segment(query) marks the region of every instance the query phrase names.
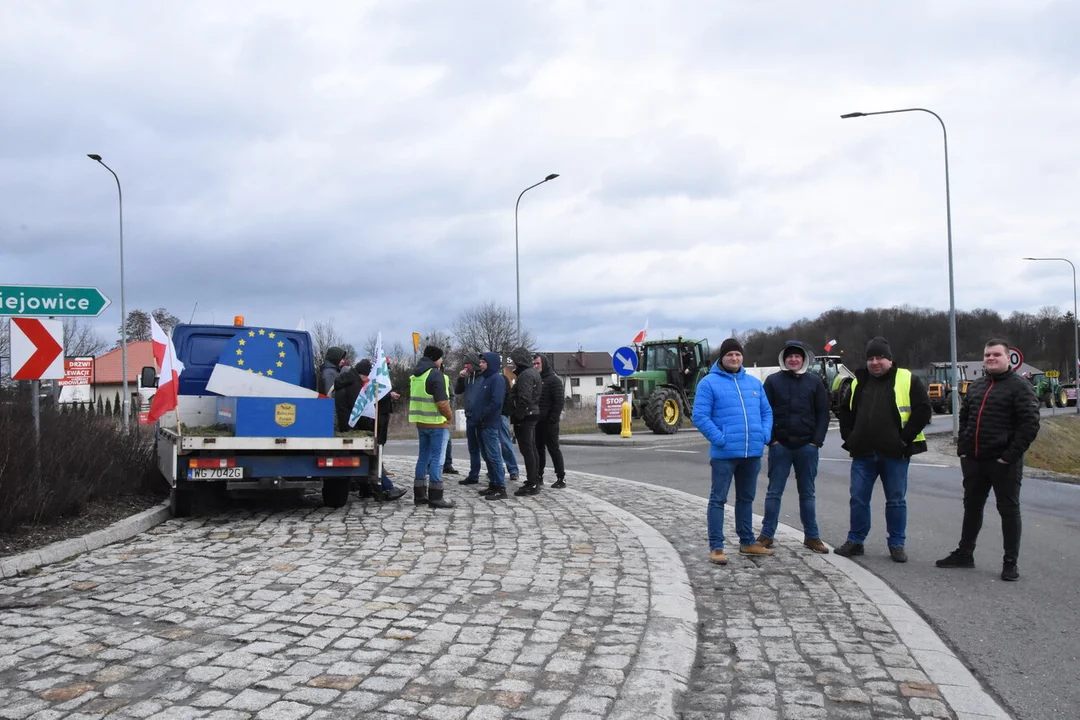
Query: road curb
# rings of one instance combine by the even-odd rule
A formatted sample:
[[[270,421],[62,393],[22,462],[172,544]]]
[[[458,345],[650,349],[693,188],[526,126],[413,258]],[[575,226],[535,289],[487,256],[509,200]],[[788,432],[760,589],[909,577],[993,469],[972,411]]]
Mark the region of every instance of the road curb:
[[[61,541],[36,549],[5,558],[0,561],[0,577],[5,579],[14,577],[23,572],[60,561],[113,543],[129,539],[170,518],[171,513],[167,502],[126,518],[104,528],[90,533],[84,536]]]
[[[946,702],[959,717],[965,720],[974,720],[988,718],[995,720],[1010,720],[1012,716],[986,691],[963,662],[945,644],[937,633],[905,600],[882,580],[852,560],[831,554],[817,556],[846,575],[879,609],[933,684],[939,688]],[[692,498],[706,508],[708,500],[681,490],[628,479],[590,473],[576,473],[593,478],[647,486],[660,491]],[[777,530],[777,537],[800,545],[804,536],[801,531],[781,523]],[[755,513],[754,518],[759,524],[762,518]]]
[[[636,720],[640,718],[674,718],[678,716],[676,702],[679,696],[687,690],[697,650],[697,630],[698,616],[694,594],[688,574],[678,553],[662,534],[639,517],[606,501],[581,491],[569,490],[568,494],[576,494],[588,498],[586,502],[603,507],[605,511],[633,530],[645,550],[650,576],[650,613],[639,651],[608,717],[617,720]]]
[[[618,435],[601,435],[585,434],[579,435],[571,434],[561,435],[559,439],[562,446],[616,447],[663,447],[688,444],[703,440],[702,435],[695,433],[684,436],[677,434],[670,436],[658,436],[639,433],[628,438],[623,438]]]

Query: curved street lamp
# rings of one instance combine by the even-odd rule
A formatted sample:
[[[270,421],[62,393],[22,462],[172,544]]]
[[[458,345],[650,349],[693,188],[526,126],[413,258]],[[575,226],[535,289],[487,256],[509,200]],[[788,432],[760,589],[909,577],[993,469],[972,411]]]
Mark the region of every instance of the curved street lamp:
[[[126,307],[125,300],[123,235],[122,189],[118,176],[102,159],[99,154],[87,154],[87,157],[97,162],[113,175],[118,189],[119,207],[120,257],[120,308],[122,317],[121,328],[122,395],[122,410],[123,416],[122,425],[124,434],[129,433],[129,421],[130,417],[129,406],[128,366],[127,359]]]
[[[528,191],[545,183],[559,177],[559,174],[552,173],[548,175],[541,181],[526,188],[519,194],[515,207],[515,265],[516,287],[516,334],[517,342],[520,346],[521,338],[520,285],[519,249],[518,230],[518,210],[522,196]]]
[[[1073,262],[1065,258],[1059,257],[1024,257],[1025,261],[1062,261],[1067,263],[1072,267],[1074,308],[1072,321],[1074,333],[1074,357],[1072,373],[1078,394],[1076,405],[1076,414],[1080,415],[1080,328],[1077,317],[1077,289],[1076,268]]]
[[[959,427],[959,376],[957,358],[957,339],[953,260],[953,248],[951,222],[951,207],[947,135],[946,127],[942,119],[937,113],[925,108],[906,108],[893,110],[872,112],[854,112],[841,115],[841,119],[846,119],[888,114],[915,112],[923,112],[934,116],[940,124],[943,132],[945,172],[945,187],[947,218],[949,292],[949,329],[951,376],[951,393],[952,431],[954,442],[958,439]]]

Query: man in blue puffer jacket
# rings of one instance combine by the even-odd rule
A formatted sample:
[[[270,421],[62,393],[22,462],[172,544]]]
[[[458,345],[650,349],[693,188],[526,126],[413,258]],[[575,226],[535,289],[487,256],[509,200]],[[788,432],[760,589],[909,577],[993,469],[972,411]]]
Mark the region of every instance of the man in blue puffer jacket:
[[[487,500],[507,500],[500,436],[502,428],[502,410],[507,390],[507,382],[501,371],[501,360],[499,354],[492,352],[483,352],[479,358],[480,380],[477,390],[467,399],[466,414],[478,424],[483,458],[487,466],[489,485],[479,494]]]
[[[761,382],[742,368],[742,347],[738,340],[729,337],[721,344],[720,358],[700,382],[696,392],[692,416],[694,424],[710,443],[711,489],[707,515],[711,562],[726,566],[728,559],[724,551],[724,508],[733,478],[736,486],[735,518],[741,553],[754,556],[772,555],[773,551],[756,543],[752,525],[752,508],[764,447],[771,435],[773,415]]]
[[[768,376],[764,384],[766,395],[774,414],[773,430],[768,452],[768,485],[759,544],[772,549],[780,514],[781,502],[790,471],[794,467],[799,499],[800,518],[804,532],[804,545],[815,552],[824,554],[830,551],[821,540],[816,518],[815,482],[819,463],[819,449],[824,443],[829,425],[830,403],[827,389],[820,376],[807,370],[814,362],[814,354],[800,341],[788,341],[778,357],[781,371]]]

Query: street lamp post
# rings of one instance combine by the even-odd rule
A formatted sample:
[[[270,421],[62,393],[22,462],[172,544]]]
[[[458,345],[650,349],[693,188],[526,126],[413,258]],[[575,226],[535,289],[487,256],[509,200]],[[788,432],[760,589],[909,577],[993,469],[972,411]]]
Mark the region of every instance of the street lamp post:
[[[124,273],[123,232],[122,191],[118,176],[102,159],[99,154],[90,154],[86,156],[97,162],[112,174],[116,182],[118,191],[119,207],[120,266],[120,309],[122,317],[121,326],[122,395],[122,427],[125,434],[129,433],[129,423],[130,417],[129,406],[130,402],[128,380],[126,313]]]
[[[1080,327],[1078,327],[1077,310],[1077,289],[1076,268],[1073,262],[1065,258],[1059,257],[1025,257],[1024,260],[1031,261],[1062,261],[1068,263],[1072,269],[1074,306],[1072,322],[1074,333],[1074,356],[1072,373],[1078,394],[1077,401],[1075,405],[1077,414],[1080,414]]]
[[[952,431],[954,442],[958,439],[959,429],[959,377],[957,357],[957,337],[954,280],[952,231],[951,224],[951,205],[947,134],[946,127],[942,119],[937,113],[925,108],[908,108],[885,111],[869,112],[856,112],[840,115],[842,119],[911,112],[923,112],[934,116],[940,124],[943,132],[944,148],[945,186],[947,221],[948,254],[949,302],[949,330],[951,374],[951,393]]]
[[[516,339],[519,346],[521,341],[521,319],[520,286],[519,247],[518,234],[518,210],[522,196],[528,191],[549,181],[556,179],[560,175],[552,173],[545,177],[545,179],[526,188],[519,194],[515,207],[515,265],[516,287]]]

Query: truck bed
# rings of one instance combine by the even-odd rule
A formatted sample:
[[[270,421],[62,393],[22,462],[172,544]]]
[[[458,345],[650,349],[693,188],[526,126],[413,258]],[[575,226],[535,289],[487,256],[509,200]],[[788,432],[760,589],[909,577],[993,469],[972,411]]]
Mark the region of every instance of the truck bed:
[[[275,450],[282,451],[375,451],[375,438],[370,436],[331,437],[319,438],[289,437],[253,437],[180,435],[172,428],[158,427],[159,438],[176,444],[180,453],[202,450],[230,451],[234,452]]]

